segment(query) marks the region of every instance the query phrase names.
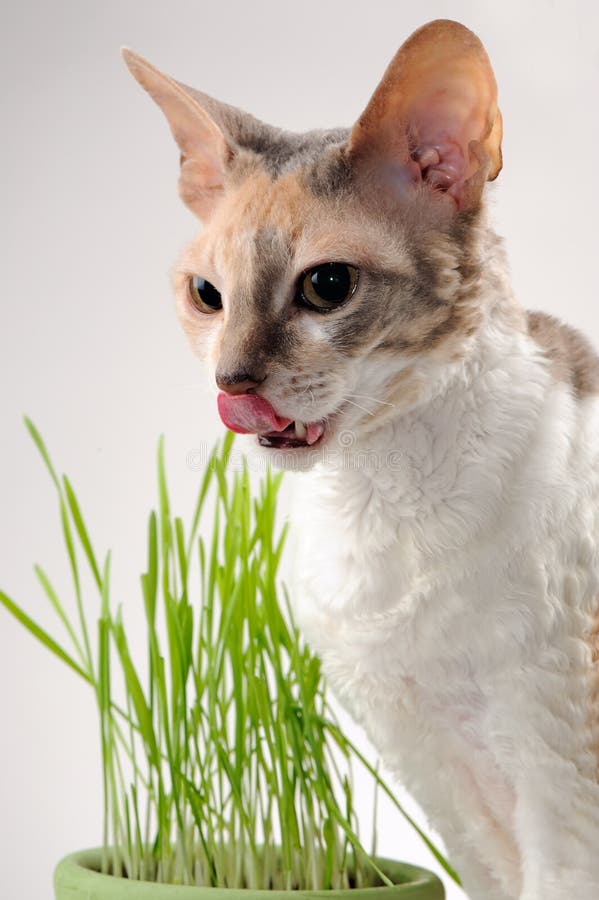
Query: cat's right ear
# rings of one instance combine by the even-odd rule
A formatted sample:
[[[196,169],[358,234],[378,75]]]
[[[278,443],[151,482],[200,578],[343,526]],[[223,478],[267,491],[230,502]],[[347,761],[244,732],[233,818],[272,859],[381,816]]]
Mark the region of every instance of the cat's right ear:
[[[384,186],[386,197],[405,197],[417,190],[427,200],[449,200],[449,209],[466,210],[477,206],[481,199],[485,182],[496,178],[502,166],[501,148],[502,120],[497,104],[497,88],[491,64],[482,44],[476,35],[460,23],[449,20],[436,20],[417,30],[401,47],[391,62],[365,110],[351,132],[348,145],[348,156],[356,168],[365,168],[373,178]]]
[[[202,220],[207,220],[223,194],[226,171],[234,156],[234,147],[214,120],[185,87],[154,67],[145,59],[127,48],[122,48],[121,53],[131,73],[162,110],[167,119],[173,136],[181,151],[181,169],[179,183],[179,193],[184,203]]]

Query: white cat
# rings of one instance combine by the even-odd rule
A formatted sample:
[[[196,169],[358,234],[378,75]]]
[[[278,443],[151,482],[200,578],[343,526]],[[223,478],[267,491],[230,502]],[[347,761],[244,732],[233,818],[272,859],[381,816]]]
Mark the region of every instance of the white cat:
[[[599,889],[599,361],[582,336],[548,316],[523,310],[512,295],[502,245],[487,223],[483,187],[501,171],[501,123],[492,68],[480,41],[458,22],[436,21],[417,31],[397,53],[355,127],[300,135],[285,133],[174,81],[128,50],[126,64],[165,112],[182,154],[180,194],[206,225],[173,274],[178,309],[193,349],[210,362],[220,389],[219,408],[226,426],[250,436],[278,464],[311,470],[300,479],[300,513],[294,517],[301,583],[295,590],[300,620],[339,696],[366,729],[388,765],[415,796],[444,840],[471,900],[598,900]]]

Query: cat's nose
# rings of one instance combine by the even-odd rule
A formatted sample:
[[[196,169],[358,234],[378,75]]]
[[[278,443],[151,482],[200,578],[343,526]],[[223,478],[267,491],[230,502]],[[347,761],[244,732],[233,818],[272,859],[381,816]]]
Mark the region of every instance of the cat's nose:
[[[219,389],[229,394],[234,395],[251,392],[264,380],[264,377],[260,377],[254,374],[243,371],[228,373],[217,371],[215,377],[217,385]]]

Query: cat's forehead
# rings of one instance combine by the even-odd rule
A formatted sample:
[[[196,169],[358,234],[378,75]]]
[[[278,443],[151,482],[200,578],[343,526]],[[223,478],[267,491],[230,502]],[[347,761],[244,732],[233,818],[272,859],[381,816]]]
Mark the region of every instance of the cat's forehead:
[[[296,271],[329,260],[338,260],[379,269],[407,270],[411,268],[411,258],[403,229],[396,225],[392,234],[382,220],[366,215],[358,199],[349,191],[338,193],[318,189],[314,182],[315,167],[311,165],[296,168],[279,176],[262,166],[254,166],[230,187],[211,220],[185,253],[187,267],[207,265],[212,273],[228,280],[247,277],[258,267],[269,270],[273,273],[288,269]]]

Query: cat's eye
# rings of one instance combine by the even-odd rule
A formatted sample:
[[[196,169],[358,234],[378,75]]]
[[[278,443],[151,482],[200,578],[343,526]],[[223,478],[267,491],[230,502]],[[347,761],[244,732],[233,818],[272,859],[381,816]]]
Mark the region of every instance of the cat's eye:
[[[318,265],[303,273],[299,280],[296,298],[300,303],[320,312],[328,312],[338,307],[349,299],[355,291],[358,281],[358,269],[345,263],[335,262],[330,262]]]
[[[191,298],[195,307],[204,313],[211,314],[217,312],[222,309],[222,300],[220,292],[209,282],[199,276],[193,275],[189,281],[189,289]]]

